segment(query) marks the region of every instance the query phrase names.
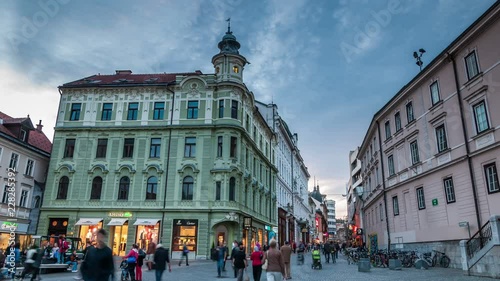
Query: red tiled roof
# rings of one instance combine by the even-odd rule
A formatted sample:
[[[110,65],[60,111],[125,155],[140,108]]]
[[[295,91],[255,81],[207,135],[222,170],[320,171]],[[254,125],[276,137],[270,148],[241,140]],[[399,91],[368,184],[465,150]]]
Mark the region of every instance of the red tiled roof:
[[[46,137],[44,133],[35,129],[29,132],[28,143],[30,145],[48,153],[51,153],[52,144],[48,138]],[[0,111],[0,119],[4,120],[2,125],[0,123],[0,132],[1,132],[12,137],[17,138],[7,127],[3,125],[4,124],[19,124],[30,119],[26,117],[20,118],[14,118]]]
[[[119,74],[109,75],[95,75],[84,78],[71,82],[63,84],[62,88],[63,87],[92,87],[106,85],[120,85],[157,84],[165,84],[176,80],[176,76],[180,75],[189,76],[195,75],[199,75],[204,74],[198,70],[197,71],[188,73],[172,73],[150,74],[136,74],[120,72]]]

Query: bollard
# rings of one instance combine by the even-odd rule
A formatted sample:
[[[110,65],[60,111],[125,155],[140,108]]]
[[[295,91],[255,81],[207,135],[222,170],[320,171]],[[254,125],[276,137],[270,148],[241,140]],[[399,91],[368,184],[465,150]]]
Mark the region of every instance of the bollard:
[[[397,259],[389,259],[389,269],[392,270],[401,270],[402,268],[402,264],[401,260]]]
[[[369,272],[371,267],[370,260],[369,258],[361,258],[358,262],[358,272]]]

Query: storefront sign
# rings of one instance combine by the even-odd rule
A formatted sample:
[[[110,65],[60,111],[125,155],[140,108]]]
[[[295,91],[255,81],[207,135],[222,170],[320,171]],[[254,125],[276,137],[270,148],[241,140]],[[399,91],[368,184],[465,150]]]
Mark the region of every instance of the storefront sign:
[[[110,217],[121,217],[128,218],[132,217],[132,213],[130,212],[109,212],[108,215]]]
[[[11,222],[9,221],[0,221],[0,231],[3,232],[9,232],[12,230],[13,230],[19,233],[27,232],[28,228],[28,224]]]
[[[361,228],[357,228],[356,233],[358,235],[362,235],[363,233],[363,229]]]
[[[11,222],[3,222],[1,225],[1,229],[4,230],[17,229],[18,225],[17,223]]]
[[[174,221],[174,225],[179,226],[197,226],[198,222],[198,220],[194,220],[180,219],[175,219]]]
[[[438,199],[432,199],[432,206],[437,206],[438,204]]]
[[[244,228],[251,228],[252,226],[252,218],[250,217],[245,217],[244,220]]]
[[[265,230],[270,231],[271,230],[271,226],[265,225]]]

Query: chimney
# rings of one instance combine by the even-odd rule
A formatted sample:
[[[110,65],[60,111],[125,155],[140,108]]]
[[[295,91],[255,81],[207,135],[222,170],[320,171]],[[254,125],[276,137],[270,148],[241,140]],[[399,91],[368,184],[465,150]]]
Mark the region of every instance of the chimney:
[[[116,75],[131,74],[132,74],[132,71],[130,70],[116,70]]]
[[[36,131],[40,132],[41,134],[42,130],[42,126],[43,128],[42,121],[43,120],[39,120],[39,124],[36,125]]]

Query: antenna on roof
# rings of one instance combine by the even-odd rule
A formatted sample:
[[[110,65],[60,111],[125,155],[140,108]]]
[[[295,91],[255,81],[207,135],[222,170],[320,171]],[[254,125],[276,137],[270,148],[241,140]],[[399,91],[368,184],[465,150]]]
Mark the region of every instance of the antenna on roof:
[[[230,34],[231,34],[230,27],[230,22],[231,18],[230,17],[226,20],[228,23],[228,29],[227,33]]]

